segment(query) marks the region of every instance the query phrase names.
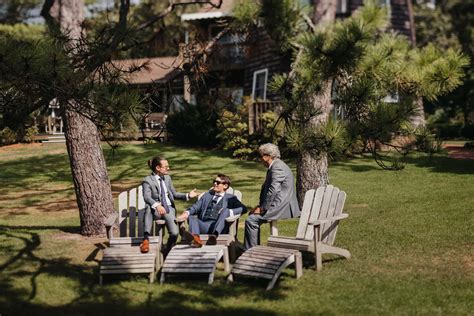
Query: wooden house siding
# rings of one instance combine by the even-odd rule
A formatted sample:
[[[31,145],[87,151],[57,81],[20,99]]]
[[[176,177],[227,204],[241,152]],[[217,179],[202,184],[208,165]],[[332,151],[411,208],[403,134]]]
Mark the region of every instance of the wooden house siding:
[[[411,40],[412,38],[412,30],[409,7],[408,0],[390,0],[391,22],[391,28],[396,31],[406,36]],[[353,12],[363,5],[363,0],[348,0],[348,7],[352,13]]]
[[[277,74],[289,71],[290,60],[289,55],[286,55],[278,49],[272,39],[260,28],[251,38],[247,50],[247,55],[246,66],[244,76],[244,96],[252,96],[253,80],[254,72],[264,69],[268,69],[267,86],[267,100],[272,100],[275,96],[268,88],[268,84],[271,80],[274,74]]]

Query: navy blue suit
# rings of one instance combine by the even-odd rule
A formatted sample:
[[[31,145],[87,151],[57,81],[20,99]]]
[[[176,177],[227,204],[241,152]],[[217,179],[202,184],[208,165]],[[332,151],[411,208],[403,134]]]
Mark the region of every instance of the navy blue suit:
[[[246,206],[241,203],[235,195],[226,193],[224,195],[217,203],[217,208],[220,210],[217,219],[213,219],[205,218],[206,211],[211,204],[213,200],[215,193],[212,189],[210,191],[205,193],[197,202],[186,210],[189,212],[189,216],[188,220],[190,232],[194,234],[212,234],[217,235],[228,232],[228,228],[226,225],[225,219],[230,216],[230,209],[232,210],[234,215],[239,215],[245,213],[247,210]]]

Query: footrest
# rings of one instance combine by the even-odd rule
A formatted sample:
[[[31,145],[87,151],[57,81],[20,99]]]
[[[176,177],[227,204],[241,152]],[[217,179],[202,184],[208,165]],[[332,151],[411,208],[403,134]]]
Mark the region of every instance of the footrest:
[[[148,253],[144,254],[140,252],[139,246],[117,247],[111,247],[104,250],[103,258],[100,264],[99,272],[100,274],[100,283],[102,283],[102,275],[109,274],[150,274],[150,283],[153,281],[157,256],[157,251],[153,246]]]
[[[263,246],[256,246],[246,251],[237,259],[229,276],[227,277],[229,282],[233,281],[233,276],[238,275],[257,278],[262,278],[271,280],[267,287],[267,290],[272,289],[283,270],[290,264],[295,263],[296,278],[299,278],[302,274],[302,259],[301,254],[298,250],[286,249]]]
[[[224,258],[225,268],[227,272],[229,269],[229,263],[227,247],[221,245],[211,246],[204,246],[200,248],[194,248],[188,245],[175,245],[169,253],[164,261],[161,273],[160,283],[164,283],[166,273],[183,273],[187,274],[192,273],[209,274],[208,282],[209,284],[213,283],[214,275],[217,264],[221,258]]]

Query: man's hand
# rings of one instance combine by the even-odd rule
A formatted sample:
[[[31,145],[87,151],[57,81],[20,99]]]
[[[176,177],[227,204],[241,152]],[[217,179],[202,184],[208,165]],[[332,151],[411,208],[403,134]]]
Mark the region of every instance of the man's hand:
[[[186,212],[182,213],[179,217],[178,215],[178,219],[182,219],[187,220],[189,216],[188,212]]]
[[[252,212],[251,210],[251,214],[261,214],[261,209],[258,205]]]
[[[156,208],[156,209],[160,215],[164,215],[166,214],[166,210],[162,205],[158,205]]]
[[[193,198],[199,195],[200,194],[199,190],[198,192],[196,188],[194,189],[193,190],[189,192],[189,198]]]

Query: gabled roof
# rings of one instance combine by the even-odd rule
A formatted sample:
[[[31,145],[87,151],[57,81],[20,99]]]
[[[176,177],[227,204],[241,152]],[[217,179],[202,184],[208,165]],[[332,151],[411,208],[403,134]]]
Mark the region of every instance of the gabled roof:
[[[181,62],[180,58],[176,55],[171,57],[167,57],[145,58],[135,59],[117,60],[113,61],[114,66],[122,70],[127,71],[132,68],[141,66],[147,63],[147,65],[139,70],[125,75],[125,79],[131,84],[145,84],[165,82],[169,81],[179,69]]]
[[[199,9],[198,12],[193,13],[181,14],[181,20],[184,21],[200,20],[207,19],[213,19],[230,16],[232,15],[232,11],[235,5],[235,0],[222,0],[222,4],[221,4],[220,8],[216,8],[208,4]],[[214,3],[218,4],[218,0],[214,0]]]

